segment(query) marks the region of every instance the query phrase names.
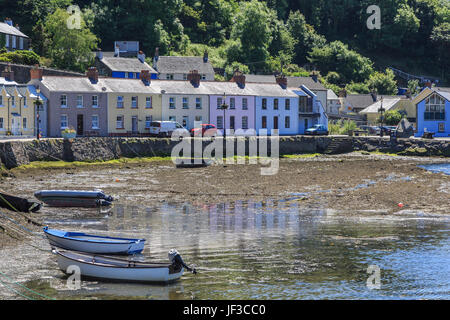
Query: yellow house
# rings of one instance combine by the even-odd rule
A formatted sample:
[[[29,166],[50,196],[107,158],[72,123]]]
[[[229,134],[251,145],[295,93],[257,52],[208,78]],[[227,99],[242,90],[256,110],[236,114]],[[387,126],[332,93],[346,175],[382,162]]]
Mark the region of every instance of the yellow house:
[[[0,83],[0,135],[33,136],[36,134],[36,111],[35,113],[37,95],[35,89],[25,85],[20,85],[14,82],[6,82],[4,81]],[[45,100],[40,95],[41,102],[45,104]]]
[[[136,134],[149,135],[149,129],[151,121],[161,120],[162,114],[162,110],[161,89],[155,84],[151,82],[146,84],[142,80],[134,79],[126,79],[108,78],[103,80],[108,88],[108,131],[110,136],[125,136],[129,134],[137,135]]]
[[[377,125],[380,114],[379,110],[382,105],[384,112],[391,110],[397,110],[400,112],[405,114],[409,122],[414,123],[416,122],[416,118],[415,105],[411,99],[404,98],[400,96],[388,96],[375,102],[367,107],[358,113],[366,115],[368,124],[371,125]]]

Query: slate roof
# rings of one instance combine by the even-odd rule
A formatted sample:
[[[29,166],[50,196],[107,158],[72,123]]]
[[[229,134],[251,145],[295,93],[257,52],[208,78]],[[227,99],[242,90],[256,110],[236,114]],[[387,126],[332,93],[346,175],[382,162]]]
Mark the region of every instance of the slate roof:
[[[309,77],[297,77],[287,76],[287,83],[288,87],[295,88],[299,88],[303,85],[313,91],[328,91],[319,81],[315,82],[313,78]],[[263,75],[245,74],[246,82],[267,83],[276,83],[276,77],[273,75]]]
[[[130,72],[140,72],[143,70],[150,70],[151,73],[158,73],[145,62],[143,63],[137,58],[110,57],[103,57],[100,61],[106,65],[111,71]]]
[[[354,108],[361,109],[367,108],[370,105],[374,103],[372,96],[369,94],[348,94],[344,101],[345,106],[346,105],[350,105]]]
[[[193,56],[159,56],[155,69],[160,73],[171,73],[175,74],[177,73],[186,74],[193,70],[198,70],[198,73],[203,74],[214,74],[214,70],[210,62],[204,62],[203,57]]]
[[[339,100],[339,97],[335,94],[333,90],[329,89],[327,91],[327,100]]]
[[[28,36],[23,33],[15,27],[11,26],[6,23],[2,22],[0,22],[0,33],[8,34],[21,37],[28,38],[29,38]]]
[[[392,98],[391,97],[387,98],[383,98],[383,102],[382,105],[386,112],[387,111],[392,108],[395,104],[401,100],[401,97],[396,97]],[[381,99],[374,103],[373,103],[361,111],[359,112],[362,113],[378,113],[378,110],[381,106]]]

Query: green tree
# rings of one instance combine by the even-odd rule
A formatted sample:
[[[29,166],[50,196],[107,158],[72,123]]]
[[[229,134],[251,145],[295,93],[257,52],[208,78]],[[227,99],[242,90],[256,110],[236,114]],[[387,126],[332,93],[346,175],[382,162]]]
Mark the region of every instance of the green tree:
[[[66,10],[58,9],[46,18],[44,26],[45,40],[45,50],[55,67],[83,72],[92,62],[92,51],[97,48],[98,40],[96,36],[88,29],[83,19],[81,19],[80,29],[74,28],[68,28],[67,22],[70,15]]]
[[[381,119],[379,116],[378,121],[379,123],[383,122],[383,123],[387,125],[394,126],[398,125],[398,124],[401,120],[403,116],[402,115],[398,110],[389,110],[384,113],[384,119],[382,122]]]
[[[375,90],[378,94],[385,95],[393,95],[397,94],[397,83],[395,79],[395,75],[391,69],[386,69],[384,73],[380,72],[376,72],[372,74],[366,83],[367,87],[372,91]]]

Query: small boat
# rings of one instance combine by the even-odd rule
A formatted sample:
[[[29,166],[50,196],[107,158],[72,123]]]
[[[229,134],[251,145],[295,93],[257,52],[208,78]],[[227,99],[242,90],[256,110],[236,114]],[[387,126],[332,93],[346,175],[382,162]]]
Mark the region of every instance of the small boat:
[[[39,211],[42,205],[40,202],[30,201],[24,198],[19,197],[8,194],[9,193],[0,192],[0,207],[8,209],[13,211],[20,212],[24,212],[26,213],[31,212],[35,212]]]
[[[110,281],[129,282],[162,282],[166,283],[178,280],[183,274],[185,268],[195,274],[197,271],[186,266],[177,251],[173,249],[169,252],[169,262],[144,262],[121,259],[105,256],[94,255],[86,253],[53,249],[52,252],[56,255],[59,268],[66,274],[73,274],[74,266],[78,267],[80,272],[81,277],[98,279]]]
[[[72,232],[68,232],[44,227],[43,230],[46,235],[51,246],[55,246],[64,249],[79,251],[90,253],[105,254],[138,254],[142,252],[146,239],[134,239],[110,237],[85,234],[86,233]]]
[[[105,195],[101,190],[89,191],[65,190],[43,190],[35,192],[35,197],[43,202],[49,206],[56,207],[89,207],[110,206],[113,200],[113,197]]]

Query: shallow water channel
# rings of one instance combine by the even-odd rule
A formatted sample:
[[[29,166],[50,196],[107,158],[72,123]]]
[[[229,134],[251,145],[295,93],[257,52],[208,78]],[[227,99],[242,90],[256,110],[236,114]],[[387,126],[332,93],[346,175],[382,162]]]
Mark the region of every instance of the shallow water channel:
[[[282,201],[267,200],[263,202],[240,201],[210,205],[164,201],[146,203],[139,201],[146,193],[137,194],[132,199],[123,193],[110,210],[102,212],[89,209],[69,209],[43,208],[41,215],[43,222],[54,228],[113,236],[145,238],[147,243],[144,253],[135,259],[166,259],[168,250],[176,247],[187,264],[196,264],[198,275],[186,273],[178,282],[166,285],[107,283],[95,281],[82,281],[80,290],[68,290],[66,277],[58,268],[55,257],[49,252],[43,252],[27,244],[1,249],[0,270],[15,280],[32,289],[58,299],[112,298],[127,299],[376,299],[450,299],[450,215],[436,215],[406,210],[390,215],[378,210],[362,210],[358,212],[341,212],[319,207],[304,208],[299,200],[302,195],[293,195]],[[107,189],[112,172],[103,176],[99,173],[95,177],[103,189]],[[0,285],[0,299],[21,298]],[[46,239],[36,238],[33,245],[45,249],[49,249]],[[374,268],[380,271],[379,284],[371,278]],[[30,190],[37,189],[39,182],[29,185]]]

